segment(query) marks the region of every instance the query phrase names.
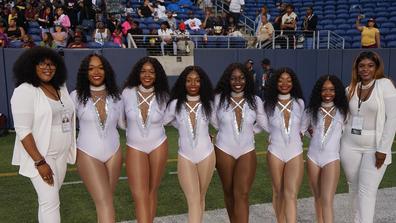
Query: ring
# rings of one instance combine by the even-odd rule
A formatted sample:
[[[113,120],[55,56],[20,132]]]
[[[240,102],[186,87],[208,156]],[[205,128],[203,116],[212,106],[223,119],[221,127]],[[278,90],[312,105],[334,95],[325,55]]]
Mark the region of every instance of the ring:
[[[45,178],[45,180],[49,178],[45,177],[43,177],[44,180]]]

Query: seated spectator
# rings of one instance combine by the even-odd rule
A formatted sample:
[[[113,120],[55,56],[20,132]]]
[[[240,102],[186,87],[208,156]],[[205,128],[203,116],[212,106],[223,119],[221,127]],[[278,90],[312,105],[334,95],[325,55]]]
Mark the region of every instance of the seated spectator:
[[[189,34],[190,33],[186,30],[186,26],[184,23],[180,23],[179,28],[179,29],[175,31],[176,36],[177,48],[180,51],[184,54],[188,55],[192,54],[194,47],[195,46],[193,41],[191,41]]]
[[[157,55],[159,51],[160,47],[160,38],[158,38],[158,33],[156,29],[151,29],[150,32],[150,37],[148,39],[148,43],[147,48],[150,53],[150,55]],[[161,55],[160,53],[159,55]]]
[[[112,34],[115,30],[120,24],[119,20],[118,20],[114,14],[110,14],[109,17],[109,19],[107,21],[107,25],[106,25],[108,29],[109,29]]]
[[[70,20],[68,16],[64,14],[64,11],[62,7],[58,7],[56,10],[56,14],[54,23],[60,24],[66,31],[66,33],[69,29],[71,25]]]
[[[302,24],[302,29],[304,33],[304,48],[311,49],[313,48],[313,37],[315,30],[316,32],[317,20],[318,20],[317,16],[313,13],[313,9],[312,7],[308,7],[306,11],[306,15]]]
[[[11,21],[13,18],[16,22],[18,19],[18,12],[16,7],[12,7],[11,11],[8,15],[8,19],[7,22],[9,25]]]
[[[82,41],[85,43],[87,42],[87,38],[84,31],[84,27],[83,27],[80,25],[78,25],[75,30],[74,34],[73,35],[73,39],[75,35],[80,35],[82,37]]]
[[[269,22],[268,22],[266,14],[262,14],[260,19],[261,23],[259,25],[257,29],[256,35],[257,39],[257,48],[267,48],[271,45],[272,41],[272,37],[274,32],[274,29],[271,23]]]
[[[201,29],[201,25],[202,23],[200,19],[196,18],[192,11],[189,11],[188,13],[189,19],[184,22],[190,30],[195,31],[197,31]]]
[[[143,36],[139,36],[139,35],[143,35],[143,31],[142,30],[139,26],[140,25],[139,22],[135,21],[133,21],[131,29],[128,31],[128,47],[131,48],[131,47],[136,48],[143,47]],[[129,42],[130,39],[131,42]]]
[[[268,12],[268,10],[267,6],[263,5],[261,8],[261,10],[259,14],[257,16],[255,20],[256,32],[257,34],[258,28],[258,27],[261,23],[261,19],[262,17],[260,16],[265,15],[267,16],[267,21],[270,21],[271,16],[270,15]]]
[[[211,11],[212,11],[213,5],[213,4],[212,0],[203,0],[202,3],[203,4],[202,7],[205,11],[205,12],[210,10]]]
[[[177,21],[174,17],[174,16],[173,12],[168,10],[166,13],[167,17],[165,21],[167,21],[170,26],[170,27],[172,30],[176,30],[178,25]]]
[[[366,26],[361,26],[359,21],[363,18],[359,15],[356,21],[355,27],[361,32],[361,44],[362,48],[379,48],[381,47],[380,40],[380,32],[376,23],[374,19],[370,18],[367,22]]]
[[[138,8],[138,15],[142,18],[146,18],[151,17],[153,12],[154,12],[154,9],[152,5],[149,0],[144,0],[143,5]]]
[[[169,24],[165,21],[161,23],[160,28],[159,30],[158,28],[158,34],[162,41],[160,44],[161,48],[161,52],[164,57],[165,53],[165,46],[169,45],[173,45],[173,55],[177,55],[177,48],[176,44],[173,40],[172,36],[174,35],[174,32],[170,29]]]
[[[179,0],[178,3],[177,3],[180,9],[180,12],[185,12],[189,10],[190,10],[190,9],[193,5],[193,3],[189,0]]]
[[[74,37],[74,41],[70,43],[67,47],[68,48],[87,48],[86,44],[82,41],[82,36],[78,35],[75,35]]]
[[[232,25],[233,26],[229,26],[228,29],[227,35],[229,36],[236,37],[243,37],[243,35],[240,31],[238,26]]]
[[[78,25],[78,14],[80,9],[78,5],[78,0],[64,0],[65,13],[68,17],[70,21],[71,26],[69,27],[73,29]]]
[[[63,48],[67,46],[67,40],[68,34],[64,31],[62,26],[59,24],[55,24],[55,32],[52,33],[52,38],[53,36],[54,41],[58,48],[61,47]]]
[[[205,13],[205,18],[202,24],[202,28],[204,28],[207,33],[212,35],[213,33],[214,26],[216,25],[216,17],[213,12],[212,10],[207,10]]]
[[[27,34],[23,36],[22,39],[22,44],[21,48],[32,48],[36,46],[31,36]]]
[[[171,0],[171,3],[168,4],[167,9],[168,10],[172,12],[177,12],[181,11],[181,10],[177,1],[178,0]]]
[[[128,16],[129,14],[131,17],[134,12],[134,9],[132,8],[131,1],[127,1],[124,9],[124,16]]]
[[[122,43],[124,43],[123,36],[121,29],[121,27],[119,26],[117,27],[116,28],[112,34],[112,38],[114,43],[123,48],[125,48],[125,44]]]
[[[110,41],[111,35],[110,31],[104,26],[103,22],[97,22],[96,28],[97,27],[94,31],[92,35],[94,41],[102,45],[104,44],[104,42]]]
[[[35,9],[35,7],[34,9],[30,3],[27,3],[26,5],[26,9],[24,13],[25,19],[27,22],[36,21],[38,16],[38,14]]]
[[[10,42],[11,41],[21,40],[25,33],[24,29],[22,27],[18,27],[16,21],[16,19],[11,19],[8,28],[7,27],[6,31],[7,36]]]
[[[50,32],[50,29],[53,25],[54,18],[53,17],[52,11],[50,6],[45,6],[39,14],[38,22],[41,28],[42,28],[42,32]]]
[[[6,34],[1,30],[0,31],[0,48],[4,48],[7,47],[8,43],[8,38]],[[0,21],[1,25],[0,23],[0,27],[1,27],[3,23],[4,22]]]
[[[157,0],[157,1],[154,5],[154,13],[153,11],[154,20],[166,20],[167,17],[166,12],[166,8],[164,2],[164,0]]]
[[[57,46],[53,39],[53,38],[50,32],[44,32],[42,35],[42,40],[39,45],[39,46],[44,47],[52,48],[56,48]]]
[[[129,28],[130,30],[133,24],[133,21],[132,16],[128,15],[126,18],[126,20],[121,24],[123,36],[124,35],[126,36],[129,30]]]

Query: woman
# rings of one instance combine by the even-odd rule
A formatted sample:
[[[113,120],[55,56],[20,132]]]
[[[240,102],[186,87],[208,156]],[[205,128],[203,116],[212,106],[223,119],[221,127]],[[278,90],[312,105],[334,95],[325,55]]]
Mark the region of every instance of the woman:
[[[76,90],[71,93],[76,108],[76,112],[80,127],[77,142],[77,169],[82,179],[95,203],[98,222],[115,222],[115,211],[113,205],[113,196],[120,173],[122,162],[122,154],[117,126],[119,123],[123,128],[123,104],[116,84],[114,72],[109,62],[102,56],[96,54],[92,54],[83,59],[78,72]]]
[[[102,45],[106,42],[110,41],[111,37],[111,34],[109,30],[105,27],[103,22],[98,22],[94,31],[92,35],[94,41]]]
[[[259,97],[255,96],[253,76],[249,75],[248,71],[244,65],[239,63],[233,63],[226,68],[216,88],[216,94],[215,103],[216,107],[214,124],[218,132],[216,139],[215,149],[216,153],[216,165],[223,187],[225,203],[230,221],[231,222],[248,222],[249,216],[249,193],[255,177],[257,162],[254,141],[254,133],[253,129],[255,122],[265,120],[262,101]],[[260,114],[261,118],[257,119]]]
[[[391,162],[392,155],[391,148],[396,129],[396,91],[392,81],[384,77],[384,69],[382,60],[378,54],[370,51],[366,51],[361,53],[355,60],[353,65],[351,82],[347,89],[347,94],[349,102],[350,116],[347,121],[345,130],[341,140],[341,149],[340,153],[341,161],[349,186],[355,222],[373,222],[377,190],[387,167]]]
[[[148,57],[142,57],[135,65],[126,81],[125,88],[122,93],[122,99],[124,103],[127,123],[126,134],[127,141],[126,164],[126,168],[129,186],[136,205],[136,217],[139,222],[152,222],[156,214],[157,204],[157,195],[161,179],[165,168],[168,151],[168,145],[163,124],[163,119],[169,94],[169,88],[166,74],[162,66],[157,59]]]
[[[362,26],[360,25],[360,21],[362,17],[359,15],[356,21],[355,25],[357,30],[361,31],[361,42],[362,48],[379,48],[381,47],[380,40],[380,32],[376,23],[374,19],[372,18],[369,19],[366,26]]]
[[[60,222],[60,210],[59,191],[66,173],[67,163],[74,164],[76,155],[76,149],[74,140],[75,134],[75,120],[73,103],[65,86],[66,76],[66,68],[63,59],[53,50],[46,48],[36,47],[23,52],[14,65],[13,69],[16,81],[16,86],[11,101],[11,106],[16,134],[16,139],[12,161],[12,165],[19,165],[19,173],[24,176],[29,177],[36,191],[38,198],[38,219],[39,223],[48,222],[53,223]]]
[[[53,25],[54,17],[53,19],[52,8],[49,6],[45,6],[41,11],[38,20],[38,22],[43,32],[50,32],[50,29]]]
[[[6,33],[10,41],[12,41],[21,40],[25,33],[24,29],[22,27],[18,27],[17,24],[16,19],[11,19],[9,23],[8,29],[7,27],[5,34]]]
[[[212,178],[215,166],[215,155],[209,132],[209,124],[213,110],[212,106],[213,100],[212,86],[210,81],[204,70],[197,66],[188,66],[183,70],[172,89],[171,98],[166,112],[165,123],[171,122],[178,129],[179,135],[178,168],[178,174],[179,182],[187,200],[188,206],[188,223],[198,223],[202,222],[205,208],[205,198],[208,187]]]
[[[307,167],[310,187],[311,187],[315,200],[315,205],[317,222],[334,222],[333,209],[333,201],[337,186],[340,173],[340,163],[339,159],[340,141],[344,124],[348,111],[348,104],[345,92],[345,88],[339,78],[333,75],[324,75],[316,83],[312,91],[310,102],[307,109],[308,121],[310,123],[313,134],[308,151]]]
[[[44,32],[42,35],[42,40],[39,45],[42,47],[55,48],[57,47],[50,32]]]
[[[280,68],[270,79],[264,96],[265,100],[264,107],[269,123],[268,132],[270,133],[267,160],[272,181],[273,193],[273,205],[278,222],[297,222],[297,196],[302,181],[304,165],[303,158],[303,153],[301,137],[301,133],[306,131],[303,125],[304,102],[302,96],[302,91],[297,77],[293,70],[289,68]]]
[[[63,31],[63,27],[59,24],[56,24],[55,27],[55,32],[52,33],[52,36],[55,43],[58,48],[65,48],[67,45],[67,37],[68,37],[67,33]]]

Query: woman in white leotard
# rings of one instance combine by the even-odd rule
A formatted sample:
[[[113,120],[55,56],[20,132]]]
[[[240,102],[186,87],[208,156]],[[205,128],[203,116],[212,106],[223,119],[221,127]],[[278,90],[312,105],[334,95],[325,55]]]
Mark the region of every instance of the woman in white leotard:
[[[315,205],[317,222],[334,222],[333,209],[333,201],[337,186],[340,172],[340,163],[339,159],[340,141],[344,124],[348,111],[348,103],[345,93],[345,89],[340,79],[333,75],[325,75],[318,79],[312,91],[311,95],[310,102],[307,108],[307,114],[308,118],[306,119],[311,126],[312,137],[308,151],[307,167],[309,179],[309,183],[315,199]]]
[[[297,222],[297,197],[302,180],[304,166],[301,133],[306,131],[302,120],[304,112],[304,102],[302,98],[302,91],[296,75],[292,69],[288,68],[281,68],[269,79],[268,88],[266,89],[264,107],[269,123],[268,129],[270,133],[267,160],[272,181],[273,193],[273,204],[278,222]]]
[[[113,194],[120,175],[122,160],[122,153],[120,148],[119,135],[117,129],[117,123],[123,124],[123,106],[118,89],[115,82],[114,72],[110,64],[103,56],[92,54],[83,59],[78,72],[76,90],[71,93],[75,106],[80,129],[77,140],[77,165],[78,171],[87,189],[95,203],[98,222],[115,222],[115,211],[113,205]]]
[[[366,223],[371,223],[374,221],[376,197],[377,191],[388,165],[391,164],[392,156],[391,148],[393,143],[396,129],[396,90],[391,80],[384,77],[384,68],[383,61],[377,53],[370,51],[360,52],[360,54],[353,63],[351,82],[347,89],[349,103],[350,115],[347,121],[341,141],[341,148],[340,153],[341,163],[349,185],[349,192],[351,200],[350,207],[354,209],[350,211],[354,216],[353,222]]]
[[[205,196],[215,168],[215,155],[208,128],[213,110],[213,95],[211,82],[202,68],[195,66],[187,66],[180,75],[172,90],[170,102],[166,111],[165,123],[171,122],[178,129],[179,135],[178,168],[178,174],[179,182],[187,200],[188,206],[188,223],[198,223],[202,222],[203,215],[205,208]]]
[[[244,65],[239,63],[233,63],[226,68],[216,88],[215,107],[216,106],[214,124],[215,128],[218,129],[215,148],[216,154],[216,165],[223,187],[225,203],[230,222],[248,222],[249,216],[249,193],[255,177],[257,162],[254,141],[254,125],[257,120],[265,120],[262,101],[259,97],[255,96],[253,77],[249,75]],[[262,118],[257,119],[261,114]]]
[[[126,161],[126,168],[129,186],[136,205],[136,217],[139,223],[152,222],[156,214],[157,204],[157,194],[162,176],[165,168],[168,152],[167,138],[163,124],[163,120],[169,93],[168,83],[166,74],[162,66],[157,59],[148,57],[142,57],[135,65],[126,81],[125,88],[122,93],[122,99],[124,103],[127,124],[126,131],[127,144]]]

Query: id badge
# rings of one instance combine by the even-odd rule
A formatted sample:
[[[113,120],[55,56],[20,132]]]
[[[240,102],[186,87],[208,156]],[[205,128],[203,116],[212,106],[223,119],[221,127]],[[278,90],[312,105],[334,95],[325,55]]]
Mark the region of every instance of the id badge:
[[[71,116],[67,110],[63,110],[62,113],[62,131],[65,132],[70,132],[72,128],[71,123]]]
[[[362,116],[353,116],[352,121],[352,126],[351,133],[357,135],[361,135],[363,127],[363,122],[364,120]]]

